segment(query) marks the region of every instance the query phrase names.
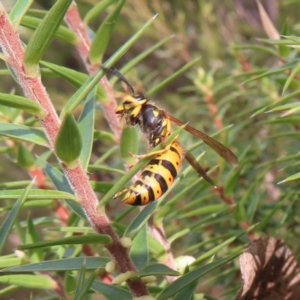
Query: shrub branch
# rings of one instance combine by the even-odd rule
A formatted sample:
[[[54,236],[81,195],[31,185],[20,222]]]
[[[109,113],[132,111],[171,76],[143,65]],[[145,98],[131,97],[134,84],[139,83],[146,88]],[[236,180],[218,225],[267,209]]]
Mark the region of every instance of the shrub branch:
[[[12,69],[17,80],[24,92],[25,96],[39,103],[47,113],[46,117],[40,121],[48,138],[49,143],[49,147],[54,153],[54,144],[56,136],[60,127],[60,120],[42,82],[40,76],[30,77],[26,72],[24,66],[24,51],[18,34],[14,29],[4,8],[0,2],[0,44],[6,61]],[[106,234],[112,238],[113,242],[107,248],[115,262],[119,272],[124,273],[128,271],[136,272],[136,268],[130,259],[126,249],[121,244],[118,236],[111,226],[109,221],[105,214],[97,211],[98,200],[88,181],[88,176],[79,163],[75,169],[70,169],[61,162],[63,170],[82,206],[91,225],[97,233]],[[133,295],[138,297],[149,294],[146,287],[140,280],[131,281],[127,279],[127,283]]]

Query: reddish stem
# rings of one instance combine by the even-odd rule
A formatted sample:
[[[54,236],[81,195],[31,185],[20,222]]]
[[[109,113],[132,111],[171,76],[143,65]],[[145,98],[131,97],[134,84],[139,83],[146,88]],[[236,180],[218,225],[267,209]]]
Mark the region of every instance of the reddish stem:
[[[25,96],[39,103],[47,113],[46,117],[40,121],[48,138],[49,143],[49,147],[53,152],[55,139],[60,126],[60,120],[44,87],[39,76],[31,77],[26,73],[24,65],[24,51],[18,34],[14,29],[1,3],[0,4],[0,43],[2,50],[7,62],[10,66],[24,92]],[[119,272],[123,273],[129,271],[137,271],[130,259],[126,249],[121,244],[119,238],[111,226],[109,220],[104,214],[102,216],[97,210],[98,200],[88,181],[88,177],[80,164],[75,169],[70,169],[62,163],[62,168],[85,212],[87,217],[95,231],[102,234],[107,234],[111,237],[113,242],[107,248],[115,261],[118,268]],[[147,288],[140,280],[132,281],[128,280],[127,283],[133,295],[139,297],[148,294]]]

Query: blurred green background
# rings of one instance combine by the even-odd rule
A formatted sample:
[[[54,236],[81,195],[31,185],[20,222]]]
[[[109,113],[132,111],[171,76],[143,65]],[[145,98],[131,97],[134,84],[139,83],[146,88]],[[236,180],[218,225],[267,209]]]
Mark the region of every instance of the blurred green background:
[[[200,58],[190,68],[157,93],[153,100],[158,105],[190,125],[209,134],[223,131],[215,137],[230,148],[239,157],[240,167],[234,170],[208,148],[198,144],[198,140],[186,132],[180,133],[180,141],[197,156],[206,149],[205,157],[200,162],[206,170],[217,166],[211,175],[220,189],[216,192],[205,183],[199,184],[178,199],[173,198],[198,179],[193,171],[179,182],[160,208],[156,218],[164,221],[167,237],[173,238],[172,248],[174,256],[187,255],[197,257],[239,230],[253,224],[260,222],[253,237],[272,236],[285,240],[299,260],[298,234],[300,230],[298,181],[291,181],[278,185],[277,183],[300,171],[298,155],[300,145],[299,114],[295,113],[281,118],[282,112],[264,113],[276,106],[276,101],[281,101],[279,105],[299,102],[299,78],[297,73],[282,96],[283,87],[299,57],[297,47],[280,48],[267,42],[269,38],[262,25],[255,1],[232,0],[218,1],[140,1],[128,0],[123,9],[113,32],[104,60],[108,58],[148,20],[157,12],[158,17],[146,32],[121,59],[115,67],[119,69],[149,47],[165,38],[170,37],[163,45],[144,59],[125,76],[138,89],[147,92],[193,59]],[[278,32],[286,35],[299,36],[300,24],[300,1],[287,0],[277,1],[261,1]],[[227,294],[224,299],[232,299],[241,284],[238,265],[234,263],[227,271],[199,285],[199,289],[219,299],[221,294]],[[43,59],[66,67],[86,72],[75,49],[59,39],[54,39]],[[58,112],[77,89],[58,77],[44,75],[42,79]],[[0,182],[28,179],[28,175],[8,154],[0,155]],[[10,76],[2,75],[0,83],[0,92],[7,93],[14,91],[22,96],[20,89]],[[111,141],[95,141],[93,162],[116,144]],[[107,212],[112,220],[125,210],[123,205],[113,201],[107,205]],[[116,173],[100,171],[93,174],[97,180],[115,182],[120,175]],[[96,129],[111,132],[100,108],[97,112]],[[99,1],[76,1],[82,17]],[[118,152],[104,162],[109,167],[122,169],[122,161]],[[234,203],[236,207],[208,222],[202,220]],[[97,30],[107,12],[89,22],[90,29]],[[23,26],[19,31],[25,44],[33,32]],[[242,247],[250,241],[246,235],[237,240],[232,247]],[[176,237],[176,233],[184,228],[191,228],[190,234]],[[47,8],[44,1],[36,1],[33,8],[38,9]],[[219,256],[230,251],[229,247],[219,252]],[[262,74],[261,79],[246,81]],[[34,148],[34,154],[42,153],[39,148]],[[3,113],[0,121],[9,121]],[[115,90],[122,90],[121,85],[115,84]],[[9,6],[11,1],[3,1],[4,5]],[[143,147],[139,150],[143,153],[148,149]],[[5,64],[1,61],[1,69],[5,69]],[[29,13],[33,15],[38,13],[33,10]],[[124,221],[129,223],[130,215]]]

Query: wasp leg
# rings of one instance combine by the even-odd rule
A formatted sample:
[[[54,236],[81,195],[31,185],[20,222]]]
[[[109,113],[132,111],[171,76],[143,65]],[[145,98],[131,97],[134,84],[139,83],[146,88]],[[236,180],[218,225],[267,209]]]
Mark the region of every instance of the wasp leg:
[[[114,200],[123,194],[129,191],[130,189],[130,187],[126,188],[122,190],[113,196],[113,198]]]
[[[164,149],[153,152],[147,154],[139,155],[134,154],[130,152],[128,152],[129,155],[135,158],[141,159],[153,156],[158,156],[163,154],[168,151],[173,143],[178,137],[180,135],[177,135],[174,139],[167,144]]]
[[[165,148],[164,149],[153,152],[146,154],[139,155],[131,153],[132,152],[128,152],[128,154],[134,158],[141,159],[149,157],[156,156],[163,154],[167,151],[169,150],[169,146]]]

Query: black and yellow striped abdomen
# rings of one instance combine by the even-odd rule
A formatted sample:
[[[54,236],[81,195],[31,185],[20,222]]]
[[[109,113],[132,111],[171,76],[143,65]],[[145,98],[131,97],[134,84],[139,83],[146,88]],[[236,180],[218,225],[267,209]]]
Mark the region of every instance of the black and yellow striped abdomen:
[[[145,205],[152,201],[156,200],[164,194],[170,187],[173,183],[181,167],[182,160],[184,155],[183,153],[183,149],[180,144],[175,141],[170,146],[164,153],[153,158],[137,180],[133,185],[129,187],[127,193],[122,201],[127,204],[134,205]]]

